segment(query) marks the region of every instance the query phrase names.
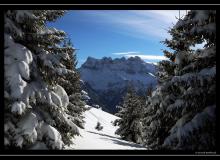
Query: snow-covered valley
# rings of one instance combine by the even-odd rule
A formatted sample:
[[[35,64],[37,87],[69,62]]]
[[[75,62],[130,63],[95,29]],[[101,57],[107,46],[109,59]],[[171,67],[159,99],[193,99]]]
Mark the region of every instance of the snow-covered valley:
[[[71,149],[90,150],[113,150],[117,149],[128,150],[144,150],[148,149],[138,144],[126,141],[121,139],[120,136],[116,135],[115,136],[115,132],[118,127],[119,126],[113,126],[112,122],[116,119],[118,119],[118,117],[103,111],[101,109],[93,108],[92,106],[92,108],[85,112],[84,114],[85,118],[84,117],[85,123],[85,129],[80,129],[80,132],[81,136],[76,136],[73,140],[74,144],[69,147],[67,147],[67,149]],[[95,129],[97,122],[100,122],[103,127],[103,129],[99,131]],[[86,106],[89,107],[91,106]]]

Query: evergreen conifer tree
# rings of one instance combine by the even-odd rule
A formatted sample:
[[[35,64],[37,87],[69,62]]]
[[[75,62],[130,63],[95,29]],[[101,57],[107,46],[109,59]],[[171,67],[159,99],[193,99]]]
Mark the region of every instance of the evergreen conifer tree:
[[[4,143],[7,148],[36,149],[64,149],[65,145],[72,144],[71,138],[79,133],[78,129],[74,122],[74,117],[68,109],[69,102],[69,98],[67,93],[63,87],[61,81],[65,78],[67,74],[72,74],[76,73],[63,62],[69,59],[71,61],[68,53],[74,48],[61,46],[65,38],[65,32],[52,28],[47,28],[46,23],[55,21],[66,12],[62,10],[7,10],[4,14],[4,72],[4,101],[5,105],[4,120]]]
[[[216,144],[216,62],[215,57],[216,59],[216,11],[210,10],[194,10],[189,12],[184,18],[179,20],[175,26],[169,31],[172,37],[169,41],[166,39],[164,43],[169,47],[175,51],[173,52],[165,51],[165,55],[170,59],[159,63],[159,70],[158,75],[160,84],[157,87],[152,96],[148,98],[144,123],[144,139],[146,145],[155,149],[194,150],[215,151]],[[203,49],[192,50],[192,46],[203,42],[206,43]]]
[[[121,136],[122,138],[123,139],[137,143],[142,143],[142,121],[141,123],[143,112],[143,104],[141,101],[139,96],[137,96],[134,89],[130,88],[127,93],[124,99],[123,105],[120,107],[120,111],[115,116],[120,115],[121,119],[116,119],[114,123],[114,125],[118,125],[119,127],[116,131],[115,133]]]
[[[100,122],[97,122],[97,124],[95,128],[96,129],[99,131],[103,129],[103,125],[102,127]]]
[[[85,102],[83,102],[82,97],[80,82],[80,75],[76,68],[77,64],[77,59],[75,49],[72,44],[70,38],[66,38],[64,41],[63,47],[70,49],[68,50],[67,51],[68,57],[64,62],[64,63],[67,68],[68,69],[73,71],[75,72],[67,73],[66,75],[62,80],[61,78],[61,83],[65,90],[69,96],[69,103],[67,107],[69,112],[74,118],[74,122],[78,127],[83,128],[84,128],[84,123],[83,118],[84,118],[82,114],[86,109],[85,106]]]

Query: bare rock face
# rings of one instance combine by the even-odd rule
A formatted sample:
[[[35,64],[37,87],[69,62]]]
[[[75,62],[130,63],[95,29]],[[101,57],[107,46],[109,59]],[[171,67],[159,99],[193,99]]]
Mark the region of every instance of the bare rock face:
[[[116,104],[117,106],[121,103],[129,85],[132,85],[139,94],[144,94],[149,86],[151,85],[155,87],[157,83],[156,77],[154,76],[157,69],[156,65],[151,63],[147,63],[138,57],[131,57],[127,59],[123,57],[124,58],[119,58],[113,59],[109,57],[105,57],[101,59],[97,59],[90,57],[88,57],[86,62],[79,68],[80,75],[83,82],[82,87],[88,93],[90,98],[90,105],[97,104],[103,108],[103,110],[113,113],[117,112]]]

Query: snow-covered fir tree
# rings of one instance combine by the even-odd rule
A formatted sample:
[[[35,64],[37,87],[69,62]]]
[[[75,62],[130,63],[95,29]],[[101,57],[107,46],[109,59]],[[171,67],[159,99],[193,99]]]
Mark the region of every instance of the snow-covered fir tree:
[[[165,54],[169,59],[160,62],[158,76],[160,83],[157,88],[147,100],[146,112],[144,122],[144,140],[146,145],[155,149],[194,150],[215,151],[216,143],[216,61],[216,11],[212,10],[194,10],[188,12],[184,18],[179,20],[169,32],[173,38],[164,40],[165,44],[174,51],[172,52],[164,51]],[[205,43],[205,48],[194,50],[191,47],[201,43]]]
[[[77,64],[77,61],[75,49],[74,49],[72,44],[70,38],[66,38],[64,41],[63,47],[69,49],[65,52],[68,54],[68,58],[63,61],[65,62],[63,62],[67,69],[74,71],[75,72],[71,72],[67,73],[65,77],[61,79],[60,80],[61,83],[65,90],[69,96],[69,103],[67,107],[69,111],[69,112],[74,118],[74,120],[73,120],[76,125],[81,128],[84,128],[84,124],[83,117],[82,113],[86,110],[84,101],[81,100],[83,99],[82,97],[83,93],[81,93],[80,78],[79,72],[78,72],[76,68]]]
[[[103,127],[100,122],[97,122],[97,125],[95,127],[96,130],[100,131],[104,128]]]
[[[142,143],[142,122],[141,122],[143,114],[143,102],[142,102],[140,97],[136,94],[134,89],[133,88],[129,88],[127,93],[125,97],[124,98],[123,104],[124,105],[120,106],[120,111],[115,115],[121,118],[120,119],[116,119],[113,123],[114,125],[118,125],[120,127],[116,130],[115,134],[121,135],[122,139],[130,141],[137,143]]]
[[[65,145],[71,144],[71,138],[79,133],[76,123],[76,118],[69,109],[69,102],[74,103],[69,96],[62,85],[63,85],[62,80],[67,80],[65,75],[74,75],[76,70],[65,64],[65,60],[71,62],[70,52],[74,49],[69,46],[63,46],[63,42],[65,38],[65,32],[52,28],[48,28],[46,25],[47,22],[55,21],[66,12],[62,10],[7,10],[4,14],[4,72],[4,101],[5,105],[4,110],[4,143],[7,148],[38,149],[63,149]],[[72,87],[78,81],[76,80],[68,87]],[[73,93],[79,93],[79,89],[78,89]]]

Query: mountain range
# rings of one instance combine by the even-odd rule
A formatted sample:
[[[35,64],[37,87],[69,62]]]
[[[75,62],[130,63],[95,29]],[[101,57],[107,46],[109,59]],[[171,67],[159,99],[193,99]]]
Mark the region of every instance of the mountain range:
[[[82,82],[82,89],[86,91],[91,99],[90,98],[89,105],[98,105],[108,112],[113,113],[117,112],[118,110],[116,106],[121,104],[129,86],[131,86],[135,89],[138,94],[143,95],[146,91],[149,86],[155,87],[157,83],[157,78],[156,80],[155,74],[157,70],[157,66],[152,63],[147,63],[140,58],[141,57],[131,57],[126,59],[125,57],[113,59],[110,57],[104,57],[101,59],[97,59],[92,57],[88,57],[85,63],[79,68],[79,72],[81,77]]]

